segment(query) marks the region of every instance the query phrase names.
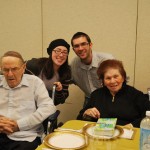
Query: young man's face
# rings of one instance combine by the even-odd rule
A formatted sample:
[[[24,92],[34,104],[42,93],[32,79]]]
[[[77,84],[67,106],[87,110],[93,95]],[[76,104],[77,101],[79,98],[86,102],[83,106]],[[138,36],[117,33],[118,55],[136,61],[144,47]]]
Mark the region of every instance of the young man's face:
[[[25,64],[22,64],[19,58],[14,57],[10,56],[6,56],[8,57],[3,57],[2,60],[2,64],[1,66],[3,74],[4,75],[7,82],[9,86],[9,87],[13,88],[20,84],[21,80],[22,80],[22,76],[24,72],[25,68]]]
[[[89,58],[90,56],[91,58],[92,44],[93,43],[88,43],[88,42],[86,38],[87,37],[80,37],[78,38],[77,38],[73,40],[73,49],[77,56],[80,57],[81,60],[84,60]]]

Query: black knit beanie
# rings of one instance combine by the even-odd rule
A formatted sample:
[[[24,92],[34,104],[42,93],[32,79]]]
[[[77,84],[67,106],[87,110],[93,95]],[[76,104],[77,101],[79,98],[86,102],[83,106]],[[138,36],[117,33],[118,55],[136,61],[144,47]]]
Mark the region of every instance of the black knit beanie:
[[[54,40],[50,43],[48,48],[47,49],[47,53],[50,55],[54,49],[58,46],[63,46],[67,48],[69,54],[70,49],[70,45],[63,39],[57,39],[55,40]]]

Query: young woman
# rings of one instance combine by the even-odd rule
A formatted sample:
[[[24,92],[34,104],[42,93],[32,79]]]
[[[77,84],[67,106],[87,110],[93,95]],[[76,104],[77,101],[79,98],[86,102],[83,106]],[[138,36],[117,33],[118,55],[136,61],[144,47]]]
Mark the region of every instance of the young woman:
[[[70,49],[70,45],[63,39],[56,39],[50,43],[48,49],[47,47],[47,52],[49,56],[49,58],[32,58],[32,59],[27,61],[26,64],[26,73],[32,74],[37,76],[43,80],[47,89],[49,93],[49,96],[52,97],[52,89],[54,84],[56,85],[56,89],[54,101],[54,104],[57,105],[61,103],[64,103],[69,94],[68,90],[69,84],[71,77],[71,70],[69,65],[68,64],[68,56]]]

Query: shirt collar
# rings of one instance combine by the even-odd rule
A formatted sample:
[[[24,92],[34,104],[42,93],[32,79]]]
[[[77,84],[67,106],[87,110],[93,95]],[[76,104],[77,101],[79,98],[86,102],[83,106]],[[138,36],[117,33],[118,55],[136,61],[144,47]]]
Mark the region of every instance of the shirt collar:
[[[85,64],[81,62],[81,59],[80,61],[80,65],[82,69],[84,69],[88,70],[92,68],[93,66],[93,68],[97,68],[99,64],[97,61],[99,61],[95,58],[97,58],[96,55],[96,53],[94,52],[92,52],[93,57],[92,55],[92,61],[90,65],[85,65]]]
[[[22,80],[21,80],[20,84],[16,87],[14,88],[17,88],[23,86],[29,86],[29,84],[25,75],[23,74]],[[3,74],[2,76],[1,74],[0,79],[0,86],[2,86],[8,89],[11,89],[8,85]]]

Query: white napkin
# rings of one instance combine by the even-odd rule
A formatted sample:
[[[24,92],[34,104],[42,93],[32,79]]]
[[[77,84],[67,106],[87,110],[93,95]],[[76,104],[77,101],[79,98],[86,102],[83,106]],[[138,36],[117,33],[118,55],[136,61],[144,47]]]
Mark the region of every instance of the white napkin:
[[[123,128],[124,132],[120,137],[120,138],[133,139],[134,130],[132,129]]]
[[[47,148],[42,148],[42,150],[53,150],[55,149]]]

